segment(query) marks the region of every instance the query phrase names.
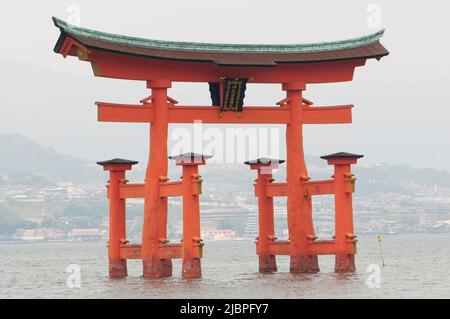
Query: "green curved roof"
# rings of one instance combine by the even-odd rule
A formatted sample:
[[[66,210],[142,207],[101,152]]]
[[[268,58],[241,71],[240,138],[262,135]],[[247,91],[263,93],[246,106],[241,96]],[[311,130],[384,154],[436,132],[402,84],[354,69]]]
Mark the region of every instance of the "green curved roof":
[[[370,44],[379,40],[383,35],[385,31],[384,29],[369,35],[351,39],[338,41],[303,44],[235,44],[213,43],[189,42],[166,41],[140,38],[114,34],[92,30],[75,26],[57,18],[53,17],[54,24],[63,31],[70,34],[116,43],[155,49],[168,50],[179,50],[209,52],[236,53],[298,53],[315,52],[335,50],[353,48]]]

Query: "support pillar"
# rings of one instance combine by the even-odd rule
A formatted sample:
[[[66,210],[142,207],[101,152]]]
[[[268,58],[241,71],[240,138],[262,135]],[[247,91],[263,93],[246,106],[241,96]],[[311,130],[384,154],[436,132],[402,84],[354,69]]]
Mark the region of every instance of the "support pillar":
[[[120,198],[120,186],[126,182],[125,177],[125,170],[131,170],[132,166],[139,162],[120,159],[114,159],[106,161],[97,162],[97,164],[101,165],[105,171],[109,171],[109,180],[107,185],[109,202],[109,238],[108,247],[109,269],[109,276],[117,278],[127,276],[127,266],[126,259],[121,259],[120,252],[120,246],[126,239],[126,224],[125,199]]]
[[[352,154],[343,152],[320,157],[326,159],[329,165],[334,165],[335,197],[335,241],[337,250],[335,260],[335,272],[356,272],[355,261],[356,243],[353,226],[352,192],[354,191],[354,184],[355,180],[354,176],[351,172],[351,164],[356,164],[358,159],[363,157],[363,155]]]
[[[278,168],[278,164],[285,162],[282,160],[263,158],[245,162],[253,170],[257,170],[258,175],[256,180],[258,204],[259,235],[256,242],[257,248],[257,253],[259,257],[259,273],[271,273],[277,271],[276,256],[269,253],[269,246],[275,239],[273,197],[267,196],[267,185],[273,182],[272,170]]]
[[[172,156],[168,158],[175,160],[177,165],[181,165],[183,170],[182,181],[183,211],[183,250],[182,273],[183,278],[201,278],[201,262],[203,242],[200,236],[200,219],[199,196],[202,192],[201,187],[201,177],[198,173],[198,165],[205,165],[205,160],[211,157],[204,155],[192,153],[181,154],[183,155]]]
[[[168,277],[172,275],[172,260],[159,257],[159,248],[167,241],[167,198],[164,198],[159,195],[159,189],[160,179],[167,176],[168,165],[167,160],[168,116],[168,102],[167,89],[171,87],[171,82],[166,80],[152,80],[147,83],[148,88],[152,88],[151,103],[154,107],[154,119],[150,127],[150,151],[145,180],[145,188],[144,217],[142,241],[143,276],[149,278],[155,278]]]
[[[308,241],[314,240],[315,236],[313,225],[311,200],[310,196],[305,196],[302,184],[303,181],[308,180],[308,175],[304,158],[303,143],[303,134],[302,130],[303,122],[303,111],[302,92],[306,88],[305,83],[299,82],[284,83],[282,89],[287,92],[286,104],[290,111],[290,120],[286,127],[287,159],[287,204],[289,237],[292,245],[292,250],[290,260],[290,273],[313,273],[319,271],[318,257],[308,253]]]

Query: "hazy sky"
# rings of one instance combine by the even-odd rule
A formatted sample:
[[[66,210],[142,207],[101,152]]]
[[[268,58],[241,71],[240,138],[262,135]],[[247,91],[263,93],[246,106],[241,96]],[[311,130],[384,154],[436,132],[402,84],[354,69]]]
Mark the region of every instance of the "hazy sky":
[[[355,104],[352,125],[309,125],[305,130],[305,152],[319,155],[343,150],[366,154],[364,164],[380,162],[409,164],[414,166],[450,169],[450,109],[448,94],[450,87],[450,5],[448,1],[335,1],[166,1],[14,1],[4,0],[0,12],[1,47],[0,54],[0,132],[16,132],[64,153],[92,160],[99,160],[114,157],[125,157],[141,160],[147,158],[148,126],[143,124],[96,123],[96,100],[135,103],[148,94],[145,83],[94,78],[89,64],[74,58],[64,59],[52,51],[59,33],[51,21],[51,15],[68,20],[75,9],[80,8],[81,26],[103,31],[157,39],[214,42],[255,43],[301,43],[345,39],[374,32],[368,10],[380,8],[381,26],[387,30],[382,42],[392,53],[380,62],[370,60],[365,67],[357,69],[353,83],[309,86],[305,96],[319,105]],[[175,84],[169,94],[183,104],[210,104],[207,85]],[[249,87],[246,97],[246,104],[271,105],[284,96],[279,85],[259,86]]]

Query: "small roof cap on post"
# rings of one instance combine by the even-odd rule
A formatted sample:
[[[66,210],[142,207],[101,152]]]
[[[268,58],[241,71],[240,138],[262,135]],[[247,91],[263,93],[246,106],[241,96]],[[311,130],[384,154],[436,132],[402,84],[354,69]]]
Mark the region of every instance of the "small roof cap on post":
[[[114,158],[114,159],[102,161],[97,162],[97,164],[103,167],[104,171],[124,171],[131,170],[133,165],[137,164],[138,162],[139,161],[135,161],[118,158]]]
[[[244,164],[249,165],[251,170],[258,170],[258,174],[272,174],[272,170],[278,168],[278,165],[285,162],[284,160],[267,158],[262,157],[264,158],[259,158],[257,159],[244,162]]]
[[[244,164],[249,165],[260,164],[264,165],[277,164],[281,164],[285,162],[285,160],[275,159],[262,157],[254,160],[251,160],[244,162]]]
[[[343,165],[356,164],[358,159],[359,159],[365,156],[363,155],[344,152],[339,152],[337,153],[331,154],[329,155],[321,156],[321,159],[327,160],[328,165]]]
[[[204,162],[212,157],[211,155],[207,155],[190,152],[182,154],[169,156],[169,159],[175,160],[177,164],[204,164]]]
[[[113,165],[133,165],[138,164],[138,161],[135,161],[118,158],[114,158],[114,159],[102,161],[96,162],[97,164],[102,166]]]
[[[350,153],[344,152],[340,152],[323,156],[320,157],[320,158],[325,160],[334,159],[345,159],[343,158],[350,159],[359,159],[365,156],[363,155]]]

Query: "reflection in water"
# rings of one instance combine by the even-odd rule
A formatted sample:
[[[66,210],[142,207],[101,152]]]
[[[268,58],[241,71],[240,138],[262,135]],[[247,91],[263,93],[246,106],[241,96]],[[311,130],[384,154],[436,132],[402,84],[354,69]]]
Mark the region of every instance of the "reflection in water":
[[[332,275],[336,281],[346,282],[359,281],[359,275],[356,273],[333,273]]]
[[[289,257],[277,256],[278,272],[271,274],[259,274],[253,241],[225,242],[206,242],[202,267],[203,275],[201,279],[181,279],[181,262],[177,260],[173,262],[173,278],[149,279],[142,277],[142,262],[135,260],[129,261],[129,277],[121,279],[111,279],[107,277],[108,266],[105,244],[101,243],[23,244],[0,244],[0,253],[3,259],[0,265],[0,297],[7,298],[17,297],[34,298],[383,298],[416,298],[433,297],[448,298],[450,290],[450,267],[448,267],[450,238],[449,234],[419,235],[389,236],[384,239],[383,246],[386,261],[390,267],[380,267],[381,284],[379,288],[369,288],[366,282],[371,273],[366,271],[380,262],[376,238],[360,238],[357,259],[357,273],[349,274],[334,274],[334,256],[323,256],[319,258],[321,272],[314,274],[289,274]],[[66,283],[67,276],[66,269],[69,264],[81,265],[81,288],[67,288]],[[427,269],[433,269],[433,271],[422,272]]]

